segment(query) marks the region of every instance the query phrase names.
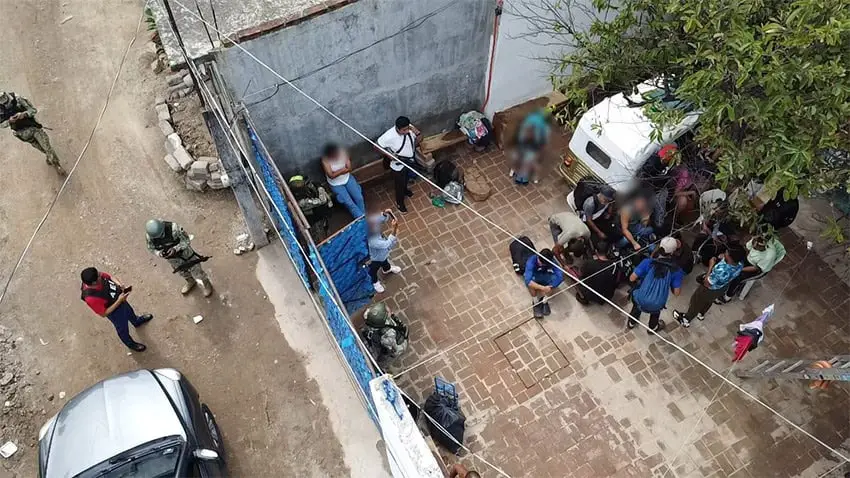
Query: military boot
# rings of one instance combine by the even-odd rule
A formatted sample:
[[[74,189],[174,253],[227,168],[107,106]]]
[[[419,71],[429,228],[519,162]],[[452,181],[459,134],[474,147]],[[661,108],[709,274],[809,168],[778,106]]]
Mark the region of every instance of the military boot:
[[[209,279],[206,279],[201,282],[204,297],[209,297],[213,292],[213,287]]]
[[[197,284],[196,280],[194,278],[190,279],[187,279],[185,284],[184,285],[181,290],[181,294],[185,295],[189,293]]]

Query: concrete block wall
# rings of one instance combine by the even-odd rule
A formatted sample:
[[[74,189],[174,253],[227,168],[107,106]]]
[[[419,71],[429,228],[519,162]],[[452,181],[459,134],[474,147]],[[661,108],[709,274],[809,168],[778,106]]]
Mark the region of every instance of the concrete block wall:
[[[243,42],[242,46],[288,79],[300,78],[294,83],[373,140],[390,126],[398,115],[408,115],[427,135],[452,127],[461,112],[481,108],[495,4],[492,0],[416,1],[392,0],[360,0],[287,27],[269,32]],[[354,149],[353,159],[358,164],[374,158],[364,141],[306,99],[285,85],[261,92],[257,91],[279,83],[278,79],[237,48],[230,47],[216,54],[219,67],[234,99],[244,98],[261,136],[284,175],[296,170],[319,175],[318,157],[325,142],[334,141]],[[359,49],[365,49],[343,60],[339,59]],[[392,38],[370,45],[394,34]]]

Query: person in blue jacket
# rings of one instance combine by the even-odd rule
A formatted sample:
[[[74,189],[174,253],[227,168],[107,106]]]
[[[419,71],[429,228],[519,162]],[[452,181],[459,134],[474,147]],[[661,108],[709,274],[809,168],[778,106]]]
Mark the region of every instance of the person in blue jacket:
[[[563,282],[564,276],[563,271],[559,268],[554,266],[555,262],[555,255],[551,249],[542,249],[539,253],[532,255],[527,261],[524,274],[524,282],[527,287],[532,299],[534,317],[538,319],[542,318],[551,314],[551,309],[548,303],[548,298],[557,287]]]

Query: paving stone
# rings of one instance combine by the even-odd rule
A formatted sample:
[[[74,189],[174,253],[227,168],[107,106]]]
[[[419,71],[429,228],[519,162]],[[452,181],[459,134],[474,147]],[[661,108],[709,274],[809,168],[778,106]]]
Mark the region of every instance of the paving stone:
[[[205,182],[210,179],[209,166],[209,162],[202,160],[197,160],[193,162],[188,170],[187,175],[190,178],[194,180],[201,180]]]
[[[206,190],[207,188],[206,180],[197,180],[191,178],[187,175],[185,178],[185,184],[187,189],[195,191],[202,192]]]
[[[191,155],[180,145],[172,154],[177,161],[181,168],[185,171],[189,169],[194,161]]]
[[[158,104],[154,107],[157,114],[158,120],[170,121],[171,117],[168,105],[164,103],[162,104]]]

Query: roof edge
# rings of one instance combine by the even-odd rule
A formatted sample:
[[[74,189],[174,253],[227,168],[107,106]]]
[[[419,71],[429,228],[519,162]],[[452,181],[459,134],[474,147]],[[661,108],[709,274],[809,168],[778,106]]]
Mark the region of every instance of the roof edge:
[[[317,4],[266,22],[236,32],[233,37],[237,42],[241,42],[253,39],[268,33],[294,25],[354,3],[359,0],[326,0]]]

